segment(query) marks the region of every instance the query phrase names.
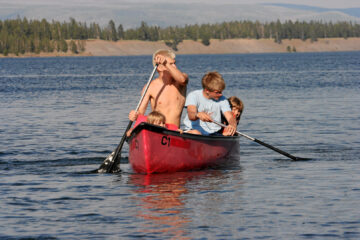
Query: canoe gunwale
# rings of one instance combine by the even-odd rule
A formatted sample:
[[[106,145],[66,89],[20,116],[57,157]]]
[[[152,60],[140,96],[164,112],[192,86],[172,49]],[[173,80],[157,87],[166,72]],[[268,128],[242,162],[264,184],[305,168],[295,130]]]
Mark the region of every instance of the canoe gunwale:
[[[143,130],[149,130],[149,131],[158,133],[166,135],[176,136],[180,137],[197,141],[209,141],[213,140],[217,141],[221,140],[226,141],[233,141],[240,138],[240,136],[207,136],[194,134],[186,133],[181,133],[177,131],[171,130],[165,128],[160,126],[154,125],[148,123],[142,122],[134,128],[130,136],[130,137],[127,138],[127,142],[131,142],[132,139]]]

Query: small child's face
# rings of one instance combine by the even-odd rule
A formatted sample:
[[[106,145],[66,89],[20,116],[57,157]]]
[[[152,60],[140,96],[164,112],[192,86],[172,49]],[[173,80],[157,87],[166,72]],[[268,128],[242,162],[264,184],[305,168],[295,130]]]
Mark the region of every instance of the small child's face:
[[[162,126],[160,127],[165,127],[165,123],[163,121],[159,120],[156,120],[152,123],[155,125]]]
[[[241,113],[239,109],[235,107],[232,107],[232,112],[235,118],[235,119],[239,117]]]

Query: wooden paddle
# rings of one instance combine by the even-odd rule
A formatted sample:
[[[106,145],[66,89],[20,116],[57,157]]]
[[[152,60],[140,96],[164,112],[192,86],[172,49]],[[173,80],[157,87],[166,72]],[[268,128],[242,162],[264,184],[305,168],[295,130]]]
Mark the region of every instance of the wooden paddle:
[[[119,144],[115,150],[109,155],[106,158],[99,168],[99,169],[96,170],[96,172],[101,173],[113,173],[120,172],[121,170],[119,166],[120,162],[121,150],[127,136],[126,135],[127,131],[131,128],[133,121],[130,120],[124,134],[123,135]],[[136,112],[137,112],[145,95],[154,76],[158,65],[156,64],[150,76],[143,93],[139,102],[136,108]]]
[[[275,147],[271,145],[261,141],[255,138],[249,136],[245,134],[238,131],[236,131],[237,134],[257,143],[262,145],[279,153],[287,157],[292,159],[293,160],[297,161],[302,160],[311,160],[308,158],[302,158],[294,156]],[[214,123],[225,128],[227,127],[226,125],[213,120]]]

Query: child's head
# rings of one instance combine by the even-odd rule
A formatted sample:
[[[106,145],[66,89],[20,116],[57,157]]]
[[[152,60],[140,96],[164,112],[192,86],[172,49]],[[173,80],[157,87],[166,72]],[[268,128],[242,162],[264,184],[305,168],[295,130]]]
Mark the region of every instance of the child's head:
[[[147,123],[149,123],[151,124],[160,126],[165,127],[165,120],[166,122],[165,116],[161,113],[157,111],[152,111],[152,112],[148,114],[147,119]]]
[[[205,90],[209,97],[217,100],[222,96],[222,92],[225,88],[225,82],[222,76],[222,75],[217,72],[209,72],[205,74],[202,79],[202,85],[204,90]]]
[[[237,121],[239,121],[244,108],[243,102],[238,98],[234,96],[233,96],[228,99],[230,106],[232,110],[232,112]]]
[[[155,57],[158,55],[161,55],[165,57],[172,58],[170,59],[175,59],[176,57],[175,53],[170,50],[162,49],[160,49],[156,51],[153,55],[152,62],[154,67],[156,63],[155,61]]]
[[[202,83],[203,89],[206,89],[210,91],[217,91],[222,92],[225,88],[225,82],[222,76],[222,75],[217,72],[209,72],[205,74],[202,79]]]

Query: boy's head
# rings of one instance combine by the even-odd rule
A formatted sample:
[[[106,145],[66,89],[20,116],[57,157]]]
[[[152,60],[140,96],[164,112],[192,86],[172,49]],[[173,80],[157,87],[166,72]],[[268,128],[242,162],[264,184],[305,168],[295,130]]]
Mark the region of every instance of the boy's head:
[[[233,114],[237,121],[238,120],[239,120],[243,111],[244,107],[243,102],[238,98],[234,96],[233,96],[228,99]]]
[[[160,126],[165,127],[166,118],[165,117],[163,114],[157,111],[152,111],[152,112],[148,114],[147,119],[147,123],[149,123],[151,124]]]
[[[175,53],[170,50],[162,49],[157,50],[153,55],[152,60],[152,61],[154,68],[156,63],[155,61],[155,57],[158,55],[161,55],[165,57],[172,58],[170,59],[175,59],[176,57]]]
[[[222,96],[222,92],[225,88],[225,82],[222,76],[222,75],[217,72],[209,72],[205,74],[202,79],[202,84],[203,88],[209,97],[217,100]]]

